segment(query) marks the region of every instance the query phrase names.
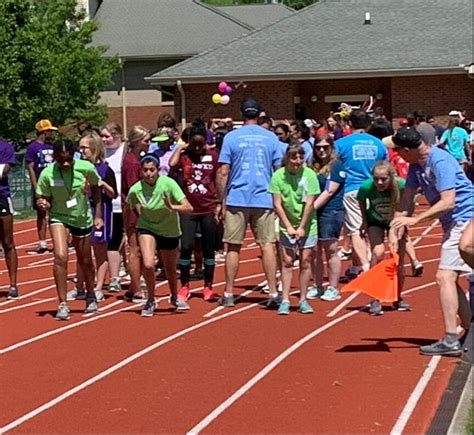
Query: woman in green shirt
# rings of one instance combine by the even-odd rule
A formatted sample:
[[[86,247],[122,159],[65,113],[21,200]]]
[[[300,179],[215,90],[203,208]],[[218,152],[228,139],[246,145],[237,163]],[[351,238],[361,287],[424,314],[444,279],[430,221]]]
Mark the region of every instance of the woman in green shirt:
[[[97,228],[101,228],[103,224],[101,213],[101,199],[100,190],[98,186],[100,178],[93,164],[83,160],[74,160],[75,145],[72,141],[60,140],[55,143],[53,149],[54,163],[45,168],[41,173],[36,187],[37,205],[39,209],[48,211],[50,232],[53,243],[54,262],[53,271],[58,293],[59,305],[56,316],[57,320],[68,320],[70,311],[66,301],[67,285],[68,230],[71,235],[76,252],[77,261],[83,271],[87,294],[85,311],[89,313],[97,311],[97,304],[94,289],[94,269],[89,238],[93,225]],[[95,216],[93,217],[87,193],[89,187],[92,195],[92,202],[95,208]]]
[[[141,313],[142,316],[149,317],[153,316],[155,305],[155,261],[156,249],[160,250],[167,279],[169,284],[171,296],[170,301],[180,311],[190,309],[185,300],[177,299],[177,282],[176,269],[179,241],[181,234],[179,222],[179,213],[192,213],[193,209],[178,184],[168,176],[159,175],[160,164],[158,158],[152,154],[147,154],[141,160],[142,179],[136,183],[130,188],[127,198],[127,204],[138,216],[137,228],[139,244],[142,256],[144,269],[143,274],[148,289],[148,299]]]

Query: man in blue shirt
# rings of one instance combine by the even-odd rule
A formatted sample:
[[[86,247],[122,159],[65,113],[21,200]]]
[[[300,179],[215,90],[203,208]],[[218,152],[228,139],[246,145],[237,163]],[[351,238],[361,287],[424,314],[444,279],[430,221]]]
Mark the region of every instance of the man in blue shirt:
[[[417,225],[420,222],[438,217],[441,222],[444,233],[436,279],[440,286],[440,300],[444,319],[445,333],[444,337],[433,344],[420,347],[420,353],[427,355],[443,355],[462,356],[462,349],[457,332],[457,314],[461,318],[461,327],[468,329],[471,318],[470,307],[464,292],[458,283],[459,274],[473,271],[463,260],[459,252],[459,243],[463,232],[474,215],[474,188],[462,170],[456,159],[444,150],[425,144],[419,132],[414,127],[402,127],[394,136],[384,139],[384,143],[389,147],[395,148],[402,158],[411,164],[404,192],[392,222],[389,238],[392,249],[397,248],[399,238],[406,227]],[[414,197],[420,187],[431,207],[419,214],[413,214]]]
[[[357,276],[361,271],[366,271],[370,268],[367,252],[367,244],[360,234],[363,221],[362,214],[357,196],[358,191],[363,182],[372,176],[371,171],[377,161],[387,159],[387,152],[381,140],[365,132],[370,128],[371,122],[369,115],[364,110],[356,109],[351,112],[350,119],[352,133],[335,141],[336,151],[346,173],[346,180],[344,186],[344,195],[343,200],[345,212],[345,226],[347,235],[351,237],[353,249],[353,264],[346,274],[349,278]]]
[[[257,102],[252,98],[245,98],[240,107],[244,123],[242,127],[230,132],[225,136],[219,158],[220,167],[216,178],[218,201],[226,203],[223,208],[224,222],[224,234],[223,241],[229,245],[226,260],[226,285],[224,293],[218,302],[224,306],[234,306],[233,285],[238,272],[240,252],[246,229],[249,223],[255,238],[261,249],[264,269],[269,287],[269,299],[268,306],[278,305],[279,301],[276,285],[276,258],[274,245],[275,239],[275,219],[272,207],[272,198],[267,189],[274,169],[280,164],[281,154],[279,142],[275,134],[257,125],[257,119],[261,111]]]

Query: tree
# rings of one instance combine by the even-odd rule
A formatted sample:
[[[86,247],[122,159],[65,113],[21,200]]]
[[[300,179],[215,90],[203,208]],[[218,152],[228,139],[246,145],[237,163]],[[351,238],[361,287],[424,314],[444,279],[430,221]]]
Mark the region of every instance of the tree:
[[[18,143],[33,129],[36,121],[42,118],[48,118],[58,125],[91,120],[90,116],[101,122],[106,115],[105,108],[97,105],[100,90],[110,83],[113,72],[117,69],[119,64],[116,58],[108,59],[101,57],[106,48],[91,46],[92,34],[98,28],[95,21],[84,21],[83,12],[76,9],[76,0],[1,0],[0,5],[0,98],[1,115],[0,120],[0,137],[6,138]]]

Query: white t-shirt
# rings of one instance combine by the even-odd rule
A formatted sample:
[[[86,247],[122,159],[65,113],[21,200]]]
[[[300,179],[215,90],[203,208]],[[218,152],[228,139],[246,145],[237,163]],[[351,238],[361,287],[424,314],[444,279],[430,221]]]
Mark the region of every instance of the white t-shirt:
[[[116,179],[118,195],[112,202],[113,209],[113,213],[122,213],[121,184],[121,172],[124,149],[123,142],[119,147],[115,148],[105,148],[106,161],[109,165],[110,168],[114,171]]]

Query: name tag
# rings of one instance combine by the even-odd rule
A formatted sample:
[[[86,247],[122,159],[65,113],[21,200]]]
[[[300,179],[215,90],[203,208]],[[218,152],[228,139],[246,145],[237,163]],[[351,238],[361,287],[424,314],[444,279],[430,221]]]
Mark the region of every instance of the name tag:
[[[97,230],[95,231],[94,232],[94,237],[101,238],[103,236],[103,232],[98,230]]]
[[[60,179],[52,179],[50,183],[50,186],[55,187],[63,187],[64,185],[64,180]]]
[[[68,209],[77,206],[77,199],[75,198],[73,198],[67,201],[66,202],[66,206]]]

